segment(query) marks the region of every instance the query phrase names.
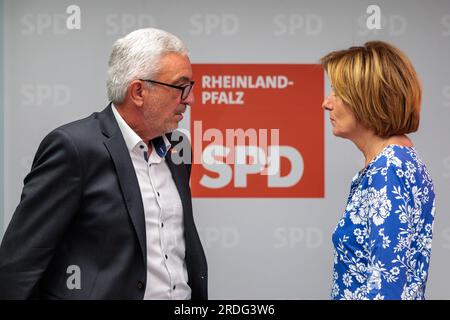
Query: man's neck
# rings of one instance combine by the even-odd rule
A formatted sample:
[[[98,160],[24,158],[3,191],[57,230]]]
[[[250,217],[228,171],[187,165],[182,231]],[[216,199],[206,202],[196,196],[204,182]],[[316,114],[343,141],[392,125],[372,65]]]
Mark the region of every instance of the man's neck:
[[[146,132],[142,126],[140,126],[142,116],[137,113],[132,107],[127,107],[122,104],[114,104],[118,112],[123,119],[127,124],[148,146],[149,150],[149,155],[151,152],[152,146],[150,141],[158,136],[159,134]]]

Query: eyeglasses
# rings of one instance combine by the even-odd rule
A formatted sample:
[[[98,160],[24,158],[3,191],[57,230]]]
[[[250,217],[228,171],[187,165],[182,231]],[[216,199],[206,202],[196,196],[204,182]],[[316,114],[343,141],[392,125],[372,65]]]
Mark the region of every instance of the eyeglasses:
[[[194,83],[194,81],[190,81],[190,83],[186,85],[182,86],[178,86],[161,82],[152,80],[140,79],[142,81],[153,83],[181,90],[181,100],[184,101],[189,95],[193,87]]]

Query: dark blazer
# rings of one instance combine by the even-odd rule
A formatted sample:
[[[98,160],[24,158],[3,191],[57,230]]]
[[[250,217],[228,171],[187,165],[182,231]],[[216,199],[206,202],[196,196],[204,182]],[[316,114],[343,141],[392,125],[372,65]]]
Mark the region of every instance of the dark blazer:
[[[46,136],[40,145],[34,159],[31,171],[25,178],[21,200],[5,233],[0,249],[0,299],[54,298],[71,299],[142,299],[145,291],[146,273],[146,237],[144,211],[138,182],[128,150],[111,108],[110,104],[106,109],[81,120],[70,123],[56,129]],[[192,299],[207,299],[207,265],[203,249],[194,223],[189,182],[191,164],[173,164],[170,151],[165,158],[171,172],[182,202],[184,217],[184,231],[186,246],[185,258],[192,295]],[[69,289],[66,282],[73,273],[68,267],[72,265],[78,266],[80,270],[81,289]]]

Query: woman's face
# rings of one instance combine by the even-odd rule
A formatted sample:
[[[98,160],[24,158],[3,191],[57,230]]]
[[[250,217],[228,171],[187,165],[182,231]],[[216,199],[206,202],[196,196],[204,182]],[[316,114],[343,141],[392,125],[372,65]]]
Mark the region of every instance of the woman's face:
[[[324,109],[329,111],[330,120],[333,128],[333,134],[339,137],[351,139],[357,134],[361,127],[350,107],[343,102],[341,98],[336,95],[333,88],[332,89],[330,95],[326,97],[322,105]]]

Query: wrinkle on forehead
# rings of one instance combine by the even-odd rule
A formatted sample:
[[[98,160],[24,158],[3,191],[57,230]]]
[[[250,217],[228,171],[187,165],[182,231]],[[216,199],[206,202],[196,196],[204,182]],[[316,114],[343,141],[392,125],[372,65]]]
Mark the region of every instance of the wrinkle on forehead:
[[[182,82],[189,82],[192,78],[192,69],[190,61],[188,56],[183,54],[175,53],[168,53],[161,57],[160,61],[161,65],[160,71],[157,75],[157,78],[161,81],[166,81],[174,84]]]

